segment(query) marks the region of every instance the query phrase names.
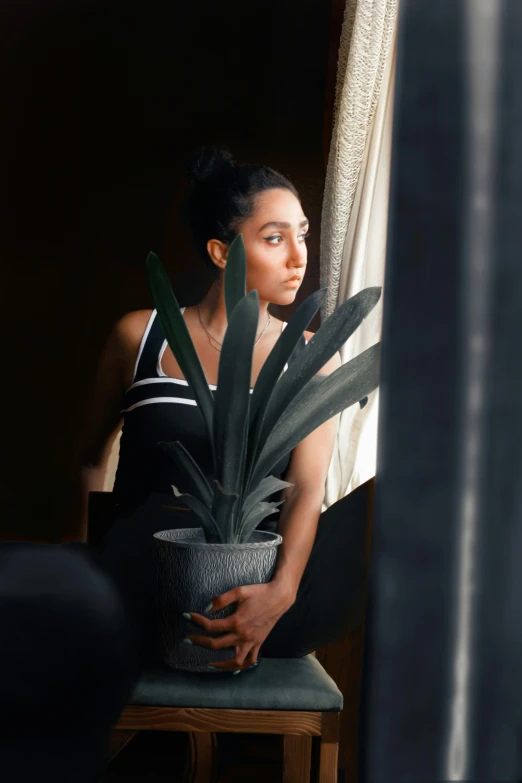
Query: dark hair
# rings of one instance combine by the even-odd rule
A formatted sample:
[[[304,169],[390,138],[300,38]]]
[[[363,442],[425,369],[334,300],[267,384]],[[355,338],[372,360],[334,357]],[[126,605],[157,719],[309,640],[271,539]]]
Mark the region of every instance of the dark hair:
[[[242,222],[254,214],[256,197],[264,191],[275,188],[290,190],[298,199],[299,196],[294,186],[282,175],[267,166],[252,164],[237,164],[228,150],[222,147],[208,146],[196,150],[189,159],[186,166],[186,174],[190,184],[188,192],[182,206],[182,211],[188,222],[197,250],[206,263],[212,278],[218,278],[219,271],[208,254],[207,244],[210,239],[217,239],[229,245],[237,234]]]

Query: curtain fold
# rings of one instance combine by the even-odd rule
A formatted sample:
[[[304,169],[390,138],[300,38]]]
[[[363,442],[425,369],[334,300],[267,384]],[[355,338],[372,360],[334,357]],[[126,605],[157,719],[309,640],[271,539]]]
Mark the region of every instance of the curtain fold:
[[[364,288],[384,285],[389,182],[395,74],[396,1],[374,2],[367,0],[348,0],[340,43],[333,133],[326,178],[321,231],[321,285],[329,288],[322,315],[326,318],[340,304]],[[376,468],[377,428],[379,393],[376,389],[363,409],[354,406],[340,414],[337,438],[327,480],[323,510],[374,476]],[[341,359],[344,364],[380,340],[382,317],[382,296],[379,304],[341,350]]]

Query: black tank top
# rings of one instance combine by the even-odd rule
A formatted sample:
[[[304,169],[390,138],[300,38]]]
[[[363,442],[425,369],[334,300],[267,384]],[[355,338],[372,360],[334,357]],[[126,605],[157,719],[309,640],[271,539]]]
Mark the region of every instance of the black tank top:
[[[125,393],[123,412],[124,421],[120,443],[119,459],[113,493],[117,502],[135,504],[145,502],[151,493],[162,493],[173,497],[172,484],[181,492],[185,491],[184,479],[173,462],[157,444],[162,441],[180,441],[195,460],[208,479],[212,481],[212,458],[209,450],[205,424],[187,381],[166,376],[161,367],[161,359],[168,344],[155,309],[151,315],[142,339],[137,359],[132,383]],[[275,476],[283,477],[289,465],[290,455],[286,456],[270,473]],[[292,363],[306,342],[304,338],[291,357]],[[210,385],[210,390],[215,391],[216,386]]]

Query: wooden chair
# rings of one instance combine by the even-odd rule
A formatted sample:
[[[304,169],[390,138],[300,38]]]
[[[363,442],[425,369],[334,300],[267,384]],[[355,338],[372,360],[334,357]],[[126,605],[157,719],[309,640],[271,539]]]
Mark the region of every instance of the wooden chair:
[[[298,659],[264,659],[256,670],[236,677],[186,673],[164,668],[148,671],[142,676],[113,731],[112,748],[119,751],[137,731],[188,731],[190,751],[184,779],[188,783],[210,783],[215,779],[216,761],[216,732],[272,734],[283,735],[283,783],[310,783],[312,739],[317,736],[320,742],[319,765],[319,783],[338,783],[338,765],[339,719],[343,701],[341,692],[313,655]]]

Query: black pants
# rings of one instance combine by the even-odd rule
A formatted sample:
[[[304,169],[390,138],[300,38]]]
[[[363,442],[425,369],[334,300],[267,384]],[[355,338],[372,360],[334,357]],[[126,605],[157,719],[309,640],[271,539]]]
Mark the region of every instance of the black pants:
[[[366,529],[368,494],[368,486],[363,486],[328,508],[320,517],[315,542],[300,585],[295,603],[280,619],[267,638],[261,650],[264,657],[300,657],[335,639],[347,631],[356,629],[363,621],[366,568]]]
[[[321,515],[313,548],[301,582],[296,601],[289,611],[282,616],[265,641],[261,653],[265,657],[299,657],[307,654],[351,629],[355,629],[363,620],[366,553],[366,529],[368,494],[368,486],[364,485],[333,505]],[[148,663],[156,659],[155,629],[151,579],[152,535],[158,530],[199,526],[193,513],[148,504],[116,520],[101,546],[101,561],[120,587],[130,611],[136,619],[142,644],[142,653]]]
[[[2,543],[0,549],[0,757],[2,779],[24,783],[42,779],[60,783],[94,783],[99,779],[106,760],[108,733],[128,698],[137,669],[136,644],[119,595],[85,546],[60,546],[23,543]]]

